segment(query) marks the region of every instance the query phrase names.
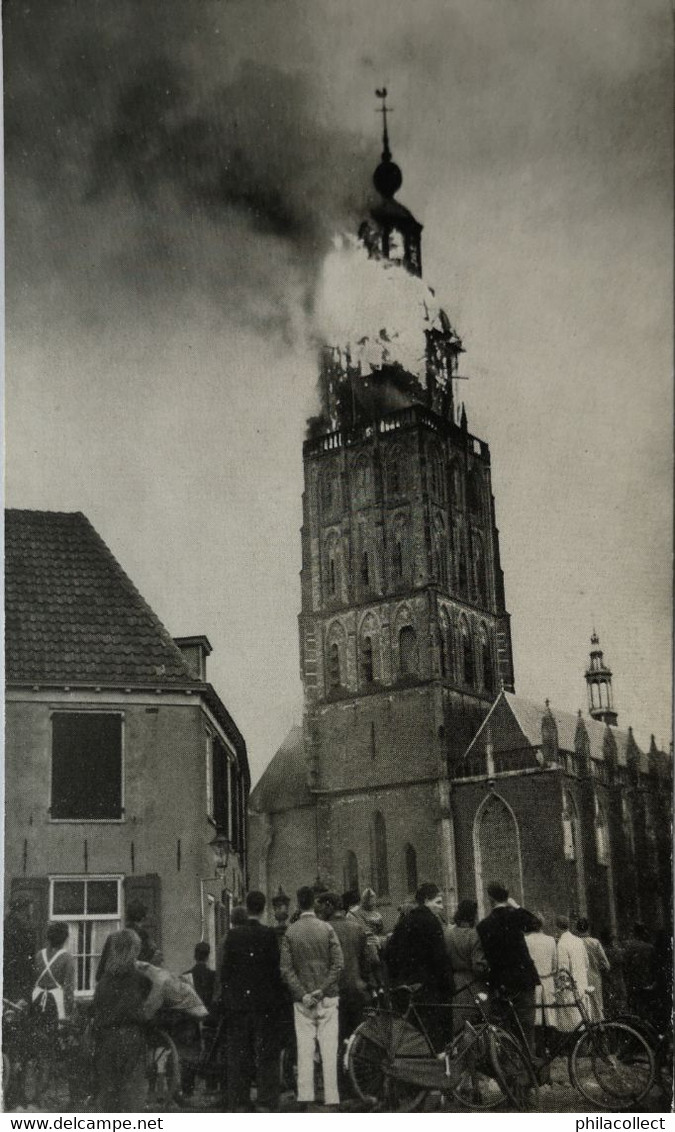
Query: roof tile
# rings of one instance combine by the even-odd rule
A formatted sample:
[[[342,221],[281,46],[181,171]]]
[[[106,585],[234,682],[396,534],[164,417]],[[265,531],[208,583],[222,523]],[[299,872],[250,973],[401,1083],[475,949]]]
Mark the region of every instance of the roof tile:
[[[63,682],[124,680],[130,682],[151,680],[159,686],[196,683],[165,627],[149,607],[84,514],[12,510],[6,511],[5,544],[6,600],[6,673],[8,682]]]

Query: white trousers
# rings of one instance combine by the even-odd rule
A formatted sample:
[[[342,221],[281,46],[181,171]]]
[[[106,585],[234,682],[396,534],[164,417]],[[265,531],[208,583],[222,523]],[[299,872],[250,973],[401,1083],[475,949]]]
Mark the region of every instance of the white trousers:
[[[325,998],[315,1007],[308,1009],[302,1003],[294,1002],[294,1017],[297,1046],[298,1094],[297,1098],[300,1103],[313,1102],[315,1098],[314,1083],[314,1060],[315,1046],[318,1041],[321,1056],[324,1087],[324,1104],[329,1105],[339,1105],[339,1096],[337,1080],[338,1032],[338,998]]]

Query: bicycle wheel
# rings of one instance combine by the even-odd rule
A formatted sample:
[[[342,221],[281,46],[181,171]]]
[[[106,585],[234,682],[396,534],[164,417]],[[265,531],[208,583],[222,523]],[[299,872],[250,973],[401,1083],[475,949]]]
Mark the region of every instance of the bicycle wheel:
[[[148,1105],[157,1108],[173,1101],[179,1096],[181,1089],[181,1079],[180,1060],[174,1041],[167,1032],[158,1028],[152,1028],[146,1032],[146,1076],[149,1088]]]
[[[506,1097],[520,1112],[539,1108],[539,1087],[537,1077],[528,1052],[521,1045],[509,1032],[493,1026],[488,1033],[490,1058],[497,1078]]]
[[[446,1052],[449,1069],[449,1087],[455,1100],[469,1109],[486,1111],[495,1108],[506,1099],[490,1059],[489,1044],[485,1030],[475,1030],[471,1033],[461,1033],[456,1036]]]
[[[621,1111],[639,1102],[648,1093],[654,1082],[655,1074],[654,1057],[646,1039],[636,1031],[623,1023],[596,1023],[580,1035],[571,1052],[569,1066],[571,1082],[587,1100],[597,1107],[609,1110]]]
[[[400,1020],[394,1019],[392,1024],[380,1015],[375,1015],[359,1025],[349,1040],[346,1053],[346,1066],[351,1084],[359,1099],[369,1106],[382,1106],[394,1111],[409,1112],[417,1110],[423,1103],[427,1094],[426,1089],[395,1079],[389,1069],[390,1063],[388,1050],[396,1047],[397,1030],[405,1024]]]

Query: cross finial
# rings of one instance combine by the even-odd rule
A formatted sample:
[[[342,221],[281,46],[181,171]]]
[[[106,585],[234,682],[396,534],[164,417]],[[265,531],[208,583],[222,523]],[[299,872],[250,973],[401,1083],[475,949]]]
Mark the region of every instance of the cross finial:
[[[388,92],[386,87],[375,90],[376,97],[380,98],[383,105],[376,111],[382,114],[383,118],[383,144],[382,161],[385,162],[391,161],[392,154],[390,150],[387,123],[387,114],[391,112],[391,108],[387,107],[386,100]]]

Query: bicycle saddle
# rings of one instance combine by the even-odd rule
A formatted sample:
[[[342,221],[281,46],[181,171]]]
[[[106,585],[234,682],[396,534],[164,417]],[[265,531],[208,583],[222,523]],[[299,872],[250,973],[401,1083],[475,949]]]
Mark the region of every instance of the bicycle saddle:
[[[415,983],[411,984],[403,984],[392,988],[392,992],[406,992],[413,996],[417,994],[421,989],[423,984],[419,983]]]

